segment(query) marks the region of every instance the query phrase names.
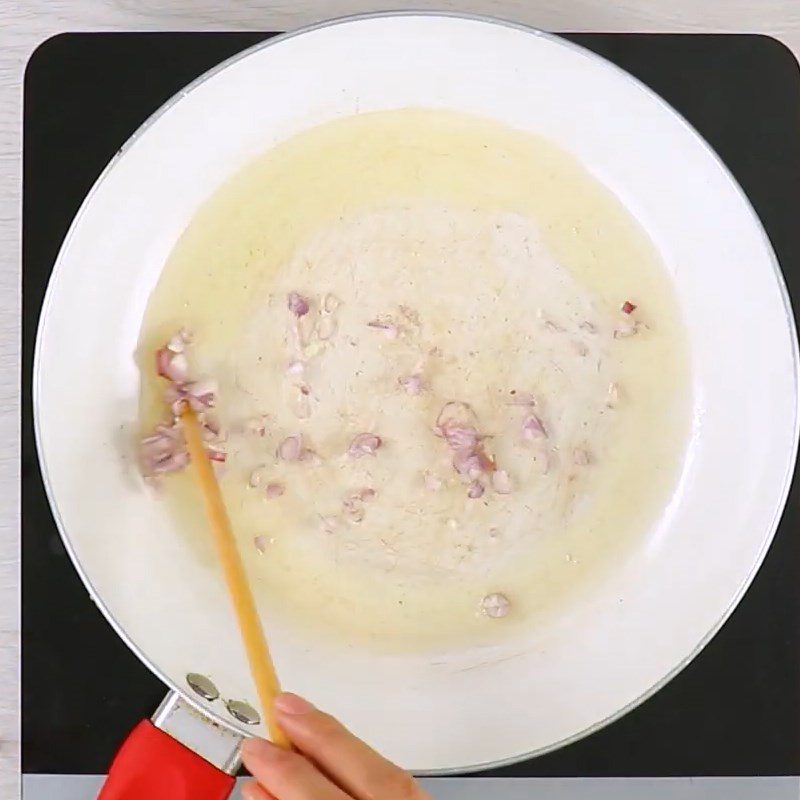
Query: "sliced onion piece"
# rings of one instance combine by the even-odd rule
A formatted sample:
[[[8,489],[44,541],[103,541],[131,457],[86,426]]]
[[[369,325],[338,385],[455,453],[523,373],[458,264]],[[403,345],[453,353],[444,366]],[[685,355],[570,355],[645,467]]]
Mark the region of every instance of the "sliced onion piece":
[[[460,401],[449,401],[442,408],[437,417],[434,430],[441,436],[445,436],[443,432],[446,428],[454,427],[459,428],[477,428],[477,416],[471,406],[467,403]]]
[[[453,467],[460,475],[464,475],[472,479],[474,479],[481,475],[484,471],[480,456],[471,449],[466,449],[456,451],[453,457]]]
[[[187,466],[189,462],[189,456],[180,433],[177,429],[170,429],[163,425],[159,425],[154,433],[141,441],[139,451],[139,461],[142,474],[146,477],[152,477],[162,474],[179,471]]]
[[[265,488],[265,496],[269,499],[275,499],[282,496],[285,492],[285,485],[279,482],[269,482]]]
[[[375,434],[366,432],[355,435],[348,448],[347,455],[353,458],[359,458],[366,455],[375,455],[376,451],[382,446],[382,439]]]
[[[218,392],[218,385],[215,380],[208,378],[204,378],[199,380],[183,384],[182,389],[185,394],[186,399],[190,402],[194,410],[200,412],[204,410],[215,406]]]
[[[298,319],[306,315],[309,311],[310,306],[308,300],[296,291],[292,291],[287,296],[287,306],[291,313]]]
[[[497,470],[491,474],[492,486],[495,492],[499,494],[510,494],[513,490],[513,485],[509,474],[504,470]]]
[[[408,394],[412,396],[417,396],[421,394],[424,388],[424,383],[421,375],[415,373],[410,375],[399,377],[398,382],[402,389]]]
[[[281,441],[277,449],[277,457],[281,460],[289,462],[296,462],[301,460],[305,449],[302,434],[292,434]]]
[[[180,352],[174,352],[167,347],[163,347],[156,352],[156,370],[158,375],[173,382],[182,383],[188,380],[189,370],[188,361],[184,353]]]
[[[523,419],[522,428],[522,433],[524,438],[529,441],[546,438],[549,437],[542,421],[536,414],[530,414]]]
[[[477,429],[471,427],[449,426],[441,429],[443,436],[451,448],[456,451],[471,450],[478,446],[480,439]]]
[[[486,595],[481,602],[481,610],[487,617],[494,618],[502,618],[508,615],[511,607],[511,603],[506,595],[502,593],[497,592]]]
[[[206,450],[209,459],[216,462],[223,463],[227,460],[227,453],[223,450],[216,447],[207,447]]]
[[[173,335],[167,343],[166,347],[174,353],[183,353],[187,345],[189,345],[192,341],[192,334],[185,328],[181,328],[177,333]]]
[[[286,374],[291,376],[298,377],[303,377],[305,370],[305,362],[298,360],[292,360],[287,366],[286,370]]]
[[[470,499],[477,499],[481,497],[485,493],[485,488],[479,480],[475,480],[470,483],[467,494]]]

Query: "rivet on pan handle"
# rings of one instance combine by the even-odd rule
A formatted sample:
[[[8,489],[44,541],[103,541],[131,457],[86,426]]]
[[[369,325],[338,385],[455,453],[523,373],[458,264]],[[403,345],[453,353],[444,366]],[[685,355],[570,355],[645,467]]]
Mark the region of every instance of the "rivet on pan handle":
[[[240,765],[239,750],[241,737],[207,719],[182,699],[180,695],[173,692],[168,695],[152,719],[140,722],[128,736],[112,762],[108,777],[98,796],[98,800],[220,800],[226,800],[234,789],[234,775]]]

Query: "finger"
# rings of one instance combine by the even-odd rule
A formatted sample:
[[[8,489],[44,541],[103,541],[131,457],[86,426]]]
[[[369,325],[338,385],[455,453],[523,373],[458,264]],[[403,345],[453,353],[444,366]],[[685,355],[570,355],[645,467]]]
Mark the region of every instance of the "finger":
[[[305,700],[293,694],[286,693],[278,696],[274,704],[280,724],[294,744],[340,786],[358,800],[426,800],[429,796],[422,791],[411,776],[376,752],[350,732],[334,718],[318,710]]]
[[[262,739],[247,739],[242,745],[242,757],[244,764],[268,796],[272,795],[277,800],[351,800],[313,765],[299,753],[284,750]]]
[[[254,780],[250,780],[243,784],[241,793],[243,800],[277,800],[274,796],[268,793]]]

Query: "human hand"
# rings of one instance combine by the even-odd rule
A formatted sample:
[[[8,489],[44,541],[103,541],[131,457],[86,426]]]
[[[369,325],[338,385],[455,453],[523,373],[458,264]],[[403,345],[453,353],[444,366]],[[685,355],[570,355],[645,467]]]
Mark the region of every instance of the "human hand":
[[[292,742],[297,752],[287,752],[262,739],[248,739],[242,745],[242,757],[245,765],[254,778],[243,787],[244,800],[430,800],[429,795],[422,790],[413,777],[381,756],[351,733],[334,718],[318,710],[305,700],[296,695],[285,693],[276,698],[275,708],[280,725]]]

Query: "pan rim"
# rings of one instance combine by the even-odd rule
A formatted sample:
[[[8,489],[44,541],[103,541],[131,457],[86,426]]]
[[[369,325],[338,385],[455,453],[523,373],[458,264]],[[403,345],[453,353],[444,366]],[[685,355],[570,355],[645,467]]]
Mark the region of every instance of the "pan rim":
[[[195,79],[169,99],[144,121],[115,154],[97,178],[78,209],[64,238],[53,266],[37,326],[32,379],[32,407],[37,456],[47,497],[59,534],[72,563],[93,601],[110,625],[141,662],[171,690],[177,692],[202,715],[241,735],[247,735],[245,729],[199,703],[183,688],[166,676],[131,639],[106,606],[84,569],[61,517],[48,474],[40,431],[41,351],[44,330],[58,277],[62,271],[63,255],[94,196],[108,175],[139,138],[176,104],[194,90],[230,66],[257,52],[295,37],[330,27],[384,18],[406,18],[410,17],[456,19],[506,27],[550,41],[613,71],[625,81],[643,91],[663,109],[672,114],[715,163],[742,201],[758,231],[769,258],[781,297],[791,345],[793,368],[793,432],[789,459],[772,519],[765,528],[760,548],[748,572],[721,616],[686,656],[646,691],[617,711],[570,736],[536,749],[502,759],[455,767],[410,771],[423,776],[444,776],[476,772],[508,766],[546,754],[578,741],[604,728],[648,700],[682,671],[716,635],[737,607],[756,576],[772,543],[788,499],[800,445],[800,350],[796,323],[786,282],[773,247],[759,217],[741,186],[715,151],[691,124],[663,98],[638,79],[618,66],[584,47],[562,37],[518,22],[488,15],[440,11],[405,10],[375,12],[337,17],[277,35],[253,45],[221,62]]]

